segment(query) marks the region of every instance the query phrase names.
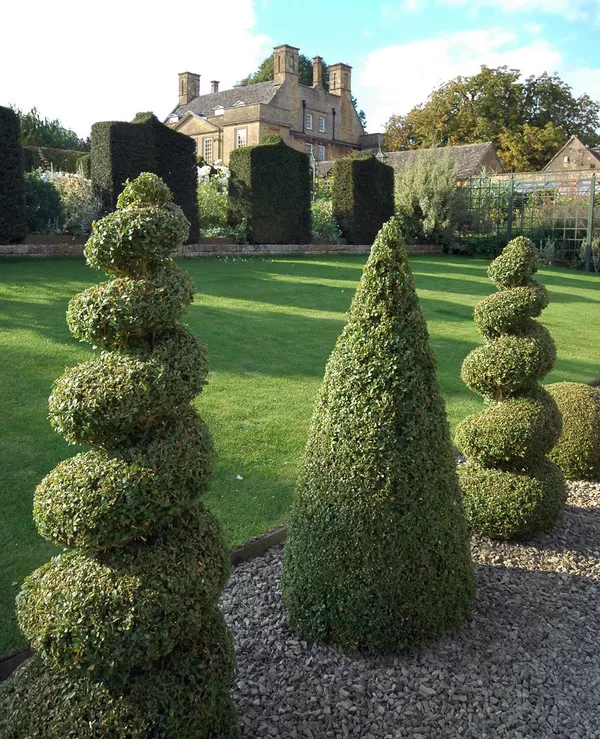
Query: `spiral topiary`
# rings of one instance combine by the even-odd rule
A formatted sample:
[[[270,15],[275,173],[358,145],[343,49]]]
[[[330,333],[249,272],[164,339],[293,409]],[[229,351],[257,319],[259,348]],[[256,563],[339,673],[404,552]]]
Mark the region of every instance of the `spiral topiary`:
[[[585,384],[570,382],[559,382],[545,387],[555,400],[563,419],[563,429],[559,441],[548,456],[561,468],[567,479],[600,481],[600,389]]]
[[[355,295],[347,323],[328,361],[298,482],[284,556],[282,591],[289,622],[306,638],[332,641],[346,651],[390,652],[404,648],[417,649],[459,626],[472,606],[475,588],[468,533],[461,504],[454,452],[426,327],[398,225],[393,218],[379,232]]]
[[[541,314],[549,300],[546,287],[532,278],[538,267],[538,252],[528,238],[518,237],[509,243],[502,253],[489,267],[488,276],[500,290],[477,303],[474,312],[476,326],[485,339],[485,344],[472,351],[463,362],[461,377],[470,389],[483,396],[487,406],[482,412],[467,418],[457,426],[455,444],[469,461],[458,468],[466,514],[473,531],[490,538],[507,539],[532,537],[553,525],[562,515],[566,498],[565,482],[560,469],[546,457],[559,437],[562,425],[561,416],[553,399],[537,382],[553,368],[556,354],[554,343],[548,331],[533,319]]]
[[[37,653],[1,687],[0,734],[4,737],[237,737],[236,715],[228,690],[235,666],[232,641],[218,607],[218,598],[228,575],[228,558],[220,526],[197,498],[206,489],[212,469],[212,443],[208,429],[189,404],[205,383],[207,368],[206,352],[189,330],[177,322],[194,297],[191,279],[168,257],[172,249],[186,240],[189,224],[158,176],[145,172],[125,187],[115,212],[95,224],[85,250],[90,265],[116,277],[72,298],[66,318],[72,335],[102,348],[98,357],[69,370],[55,383],[49,402],[51,424],[70,442],[94,447],[60,463],[37,487],[34,498],[34,519],[41,535],[67,550],[28,576],[16,601],[19,625]]]

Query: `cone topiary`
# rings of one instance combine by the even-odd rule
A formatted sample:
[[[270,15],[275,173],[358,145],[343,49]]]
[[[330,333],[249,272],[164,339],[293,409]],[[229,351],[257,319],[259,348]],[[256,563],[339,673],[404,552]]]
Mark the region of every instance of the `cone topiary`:
[[[549,300],[546,287],[532,278],[538,267],[538,252],[529,238],[519,237],[509,243],[502,253],[489,267],[488,276],[500,290],[477,303],[474,312],[476,326],[485,339],[485,344],[472,351],[463,362],[461,377],[470,389],[484,397],[487,408],[458,424],[454,443],[469,461],[458,469],[466,513],[472,530],[484,536],[500,539],[530,538],[551,527],[562,515],[566,498],[566,489],[562,472],[546,457],[558,439],[562,424],[560,414],[552,397],[537,383],[552,369],[556,356],[555,345],[548,331],[533,319],[541,314]]]
[[[555,400],[563,420],[563,430],[558,442],[549,455],[551,460],[559,466],[568,480],[600,480],[600,389],[585,384],[569,382],[560,382],[545,387]]]
[[[36,654],[1,687],[0,734],[4,737],[237,737],[236,717],[228,689],[235,665],[232,641],[218,607],[218,598],[228,575],[228,558],[220,526],[197,498],[206,489],[212,468],[212,444],[209,430],[189,404],[205,383],[207,364],[205,351],[191,332],[177,321],[194,297],[191,279],[168,257],[172,249],[186,240],[189,224],[164,183],[156,175],[144,173],[125,187],[115,212],[95,224],[85,250],[90,265],[117,277],[73,297],[66,316],[72,335],[102,348],[98,357],[67,371],[55,384],[49,402],[51,424],[70,442],[93,447],[61,463],[36,487],[33,515],[40,534],[67,550],[27,577],[17,600],[18,622]]]
[[[379,232],[355,295],[346,326],[328,361],[298,482],[284,556],[283,597],[289,621],[305,638],[331,641],[346,650],[391,651],[404,648],[416,649],[459,626],[470,609],[475,590],[467,527],[463,514],[454,455],[427,330],[397,223],[392,218]]]

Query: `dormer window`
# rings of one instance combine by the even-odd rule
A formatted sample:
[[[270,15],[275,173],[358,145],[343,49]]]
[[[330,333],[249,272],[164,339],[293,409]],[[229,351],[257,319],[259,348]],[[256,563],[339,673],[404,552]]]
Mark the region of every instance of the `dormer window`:
[[[225,114],[224,113],[224,107],[222,106],[217,106],[214,110],[214,115],[216,116]]]
[[[308,113],[306,113],[305,118],[305,126],[306,130],[312,130],[313,122],[313,118],[312,114]]]
[[[179,118],[180,117],[176,114],[173,114],[169,116],[168,122],[170,123],[174,123],[178,122]]]

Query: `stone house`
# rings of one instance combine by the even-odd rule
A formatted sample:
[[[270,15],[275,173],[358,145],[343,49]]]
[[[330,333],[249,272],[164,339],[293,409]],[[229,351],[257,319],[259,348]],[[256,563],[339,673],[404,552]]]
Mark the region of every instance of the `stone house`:
[[[578,136],[572,135],[566,143],[542,170],[542,172],[573,172],[590,171],[590,175],[595,170],[600,170],[600,148],[589,148],[579,140]]]
[[[274,80],[220,91],[218,81],[211,81],[210,93],[200,94],[200,75],[189,72],[179,74],[179,103],[165,121],[167,125],[195,139],[198,152],[208,163],[218,160],[228,163],[230,154],[237,147],[258,145],[266,134],[279,134],[288,145],[298,150],[311,152],[318,161],[340,158],[352,150],[379,147],[382,134],[366,134],[352,102],[351,89],[351,66],[341,63],[329,66],[329,91],[325,90],[322,77],[322,57],[313,57],[313,86],[302,85],[299,81],[299,49],[288,45],[274,47]]]
[[[385,163],[393,168],[396,175],[408,163],[414,160],[419,153],[427,151],[433,151],[440,155],[448,154],[455,160],[457,167],[457,181],[464,181],[483,173],[499,174],[505,170],[497,154],[494,144],[490,142],[484,143],[442,147],[428,149],[387,152],[380,155]],[[333,161],[327,161],[318,165],[318,175],[326,178],[333,165]]]

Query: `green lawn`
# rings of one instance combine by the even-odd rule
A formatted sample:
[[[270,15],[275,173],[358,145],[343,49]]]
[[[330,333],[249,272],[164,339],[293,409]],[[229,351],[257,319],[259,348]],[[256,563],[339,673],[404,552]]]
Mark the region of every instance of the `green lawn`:
[[[238,544],[285,521],[315,399],[327,358],[341,330],[365,257],[316,257],[312,258],[193,260],[181,262],[196,281],[198,295],[185,320],[208,346],[211,368],[208,386],[197,404],[215,435],[218,458],[208,502],[223,521],[230,544]],[[91,357],[91,348],[70,338],[63,316],[71,295],[104,276],[89,269],[81,259],[20,259],[0,261],[0,498],[2,502],[0,570],[0,655],[24,645],[13,618],[13,599],[23,577],[57,551],[36,534],[31,518],[33,488],[58,461],[76,452],[48,426],[46,405],[52,382],[65,368]],[[467,352],[480,342],[470,315],[475,303],[494,289],[486,277],[487,263],[451,257],[424,256],[410,258],[438,361],[440,378],[451,424],[480,408],[479,398],[471,394],[459,379],[460,365]],[[556,269],[541,270],[541,279],[550,289],[552,302],[542,317],[558,343],[558,363],[548,382],[562,380],[588,381],[600,375],[600,351],[597,338],[600,315],[600,282],[597,276]]]

